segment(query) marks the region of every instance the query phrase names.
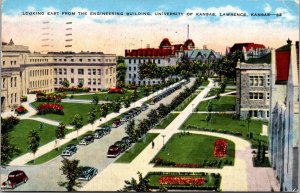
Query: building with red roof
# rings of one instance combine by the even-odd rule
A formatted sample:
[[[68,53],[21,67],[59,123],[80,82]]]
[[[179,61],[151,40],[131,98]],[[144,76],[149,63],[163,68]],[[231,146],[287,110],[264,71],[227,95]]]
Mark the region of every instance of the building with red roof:
[[[236,43],[231,47],[227,47],[226,50],[226,55],[231,54],[237,51],[240,51],[244,53],[244,60],[246,61],[251,58],[259,58],[266,54],[270,53],[270,49],[265,47],[263,44],[252,43],[252,42],[250,43]]]
[[[127,69],[125,81],[126,83],[147,84],[156,84],[160,83],[160,79],[151,79],[139,80],[138,73],[138,68],[139,64],[147,62],[155,63],[159,66],[170,66],[175,65],[178,61],[183,55],[184,51],[191,50],[195,48],[195,44],[192,39],[186,40],[184,44],[172,44],[168,38],[163,38],[158,48],[144,48],[129,50],[125,49],[125,56],[124,60],[128,67]]]

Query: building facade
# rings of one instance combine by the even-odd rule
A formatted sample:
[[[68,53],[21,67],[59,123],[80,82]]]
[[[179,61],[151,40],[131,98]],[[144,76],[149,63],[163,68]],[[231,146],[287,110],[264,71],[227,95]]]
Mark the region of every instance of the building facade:
[[[248,64],[250,63],[245,63],[238,61],[236,69],[236,112],[240,115],[242,119],[246,119],[249,114],[251,118],[260,119],[268,119],[270,115],[269,107],[270,101],[270,86],[271,82],[270,72],[271,66],[270,62],[268,63],[259,63],[261,62],[256,63]]]
[[[299,156],[298,152],[299,142],[299,70],[299,41],[294,44],[289,40],[288,40],[286,45],[279,48],[275,51],[273,51],[271,75],[272,79],[271,90],[270,113],[271,111],[270,124],[270,139],[269,158],[276,175],[279,182],[281,191],[298,191],[298,174]]]
[[[126,74],[125,83],[132,84],[130,83],[137,84],[142,84],[146,85],[159,84],[161,81],[161,79],[145,79],[141,80],[139,77],[138,72],[139,65],[143,63],[154,63],[158,66],[172,66],[176,65],[179,60],[183,55],[184,51],[187,50],[194,49],[195,47],[193,40],[189,39],[183,44],[176,44],[172,45],[168,38],[164,38],[160,44],[159,48],[144,48],[133,50],[125,50],[125,54],[124,61],[127,66],[128,66]]]
[[[77,86],[81,81],[84,87],[90,87],[92,92],[101,91],[99,90],[117,86],[116,85],[116,55],[112,54],[105,54],[101,52],[82,52],[78,53],[70,52],[54,52],[45,54],[35,53],[30,53],[28,46],[17,45],[16,46],[12,40],[8,43],[2,43],[2,52],[3,56],[1,59],[1,111],[14,110],[20,103],[21,96],[37,91],[48,92],[54,92],[56,88],[61,87],[62,81],[67,80],[70,82],[70,86]]]

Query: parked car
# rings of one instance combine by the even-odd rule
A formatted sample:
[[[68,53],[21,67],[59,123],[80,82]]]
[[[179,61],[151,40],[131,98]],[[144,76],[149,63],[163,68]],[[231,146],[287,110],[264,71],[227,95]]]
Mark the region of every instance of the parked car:
[[[100,128],[102,129],[96,129],[94,132],[94,138],[99,139],[105,135],[106,134],[104,129]]]
[[[93,142],[94,142],[94,137],[91,135],[87,135],[83,137],[83,139],[78,143],[81,145],[87,145]]]
[[[140,112],[141,113],[142,110],[141,107],[137,107],[135,108],[139,115]]]
[[[142,104],[141,106],[141,110],[144,111],[148,109],[148,105],[146,104]]]
[[[126,122],[130,120],[131,118],[131,116],[127,114],[119,121],[124,122]]]
[[[105,134],[109,134],[111,131],[111,127],[109,126],[104,126],[103,129],[105,133]]]
[[[112,127],[115,128],[121,125],[122,124],[120,120],[115,120],[114,122],[113,120]]]
[[[86,166],[82,168],[81,173],[79,176],[78,180],[85,180],[89,181],[91,179],[96,175],[97,175],[98,171],[96,168],[92,167],[91,167]]]
[[[74,144],[69,144],[63,151],[61,155],[64,156],[71,156],[77,152],[77,146]]]
[[[108,158],[114,158],[118,156],[121,152],[121,148],[115,145],[111,145],[108,150],[107,155]]]
[[[130,136],[125,136],[127,137],[123,137],[121,140],[122,142],[128,144],[130,146],[131,145],[131,141],[129,137]]]
[[[26,183],[28,180],[28,178],[24,171],[18,170],[16,170],[8,174],[8,177],[6,181],[5,181],[1,184],[1,188],[6,189],[13,189],[23,183]]]
[[[121,141],[117,141],[117,143],[116,141],[114,145],[118,146],[121,150],[121,152],[124,152],[129,146],[129,145]]]

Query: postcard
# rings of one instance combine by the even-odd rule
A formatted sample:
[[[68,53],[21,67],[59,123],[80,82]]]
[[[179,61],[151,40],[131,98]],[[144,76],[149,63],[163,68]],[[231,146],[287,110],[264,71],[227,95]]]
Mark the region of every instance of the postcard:
[[[41,0],[2,0],[0,20],[1,58],[1,191],[120,191],[153,192],[178,191],[184,192],[193,191],[298,192],[299,135],[299,0],[185,0],[124,0],[120,1],[92,0]]]

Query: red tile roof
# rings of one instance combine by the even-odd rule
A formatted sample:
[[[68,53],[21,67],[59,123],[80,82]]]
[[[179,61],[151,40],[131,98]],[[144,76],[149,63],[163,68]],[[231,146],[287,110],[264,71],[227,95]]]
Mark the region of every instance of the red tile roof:
[[[247,52],[248,51],[252,48],[255,49],[261,48],[263,49],[266,47],[262,44],[250,43],[237,43],[233,45],[230,49],[230,51],[231,53],[237,51],[237,50],[242,51],[243,51],[243,47],[245,47]]]

